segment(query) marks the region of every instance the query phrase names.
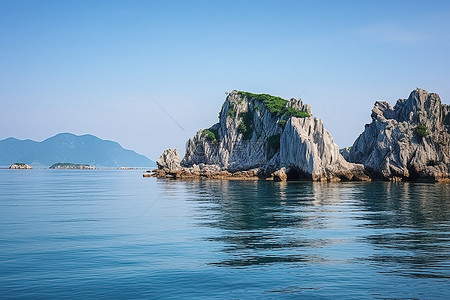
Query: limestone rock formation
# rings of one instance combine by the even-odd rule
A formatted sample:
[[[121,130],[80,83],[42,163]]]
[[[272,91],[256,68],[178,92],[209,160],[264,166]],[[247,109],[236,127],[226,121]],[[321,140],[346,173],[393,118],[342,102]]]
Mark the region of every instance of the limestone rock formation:
[[[408,99],[400,99],[393,108],[386,102],[376,102],[372,111],[372,122],[365,125],[365,130],[354,143],[348,154],[349,161],[363,164],[372,177],[376,178],[394,180],[405,180],[424,179],[436,181],[450,181],[450,106],[441,103],[439,95],[420,89],[415,89],[410,95]]]
[[[14,163],[9,166],[9,169],[32,169],[32,167],[27,164],[23,163]]]
[[[307,118],[291,118],[286,125],[280,140],[280,164],[289,168],[289,173],[296,173],[301,177],[305,175],[315,181],[368,180],[369,178],[364,173],[364,166],[347,162],[340,153],[338,145],[335,144],[330,133],[325,129],[321,120],[313,117]]]
[[[198,131],[195,136],[187,142],[186,153],[181,163],[182,167],[189,168],[201,164],[217,166],[221,171],[236,172],[257,169],[257,176],[275,179],[275,180],[304,179],[337,181],[342,180],[368,180],[362,165],[348,163],[341,155],[329,132],[325,130],[322,121],[312,116],[310,106],[299,100],[293,99],[289,101],[265,94],[254,94],[232,90],[228,95],[219,115],[219,122],[208,129]],[[274,173],[284,167],[283,172]]]
[[[170,148],[165,150],[159,158],[156,163],[158,167],[158,169],[165,169],[169,172],[173,172],[180,171],[181,169],[180,160],[179,156],[178,149],[170,149]]]

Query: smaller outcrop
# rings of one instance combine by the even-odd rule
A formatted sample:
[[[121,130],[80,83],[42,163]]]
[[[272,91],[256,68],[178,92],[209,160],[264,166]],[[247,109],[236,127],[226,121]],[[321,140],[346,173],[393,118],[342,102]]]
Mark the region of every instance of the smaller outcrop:
[[[32,167],[25,163],[14,163],[9,166],[9,169],[32,169]]]
[[[51,166],[50,165],[50,169],[97,169],[95,168],[97,167],[86,164],[82,164],[66,163],[56,163]]]
[[[153,170],[154,176],[159,177],[175,178],[179,178],[181,173],[181,167],[179,154],[177,148],[170,148],[165,150],[156,162],[158,169]]]
[[[169,148],[164,151],[157,161],[157,165],[158,169],[166,169],[171,172],[178,171],[181,169],[179,153],[178,154],[178,149],[173,149]]]
[[[442,103],[438,94],[430,93],[421,89],[413,90],[408,99],[400,99],[393,108],[387,102],[377,101],[372,111],[372,123],[365,125],[365,131],[355,141],[348,154],[341,153],[348,157],[351,162],[363,164],[370,175],[374,178],[396,181],[409,180],[416,180],[443,181],[450,182],[450,106]]]
[[[275,171],[273,174],[273,180],[276,181],[287,181],[288,175],[287,177],[287,172],[285,167],[284,167],[279,170]]]

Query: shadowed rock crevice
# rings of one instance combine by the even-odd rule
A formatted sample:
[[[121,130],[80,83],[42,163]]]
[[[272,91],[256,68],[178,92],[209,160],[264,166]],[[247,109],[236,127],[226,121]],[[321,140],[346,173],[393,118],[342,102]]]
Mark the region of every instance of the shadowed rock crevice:
[[[308,174],[306,174],[301,170],[297,168],[293,167],[294,168],[290,168],[287,173],[287,181],[293,181],[306,180],[310,180],[313,178]]]

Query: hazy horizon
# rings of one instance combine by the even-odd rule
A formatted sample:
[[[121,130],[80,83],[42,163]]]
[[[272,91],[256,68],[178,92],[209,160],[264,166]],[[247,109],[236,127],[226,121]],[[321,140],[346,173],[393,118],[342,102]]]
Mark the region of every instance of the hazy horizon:
[[[311,105],[313,115],[323,120],[325,126],[340,147],[350,146],[370,120],[371,109],[375,100],[386,100],[393,105],[398,98],[407,98],[410,92],[417,87],[440,94],[443,103],[450,104],[450,58],[450,1],[379,1],[375,3],[363,3],[359,1],[231,1],[224,2],[184,1],[1,1],[0,22],[0,66],[2,70],[0,84],[0,140],[10,137],[40,141],[60,133],[67,132],[78,135],[91,134],[100,138],[117,142],[123,147],[156,160],[165,148],[178,147],[183,157],[186,141],[198,130],[214,124],[227,93],[234,89],[280,96],[286,99],[299,98]]]

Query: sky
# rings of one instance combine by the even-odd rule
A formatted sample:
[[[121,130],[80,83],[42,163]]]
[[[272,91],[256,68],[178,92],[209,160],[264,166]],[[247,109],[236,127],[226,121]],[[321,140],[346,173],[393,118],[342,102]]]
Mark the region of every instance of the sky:
[[[0,139],[11,137],[41,141],[58,133],[90,134],[118,142],[124,147],[156,160],[165,148],[178,147],[183,156],[186,142],[199,129],[208,128],[215,123],[227,92],[239,90],[276,95],[286,99],[299,98],[312,106],[313,115],[323,120],[325,126],[340,147],[350,146],[370,121],[371,108],[376,100],[384,100],[394,104],[397,99],[406,97],[417,87],[440,94],[443,103],[450,104],[450,1],[291,1],[232,1],[162,1],[110,0],[44,1],[0,0]]]

